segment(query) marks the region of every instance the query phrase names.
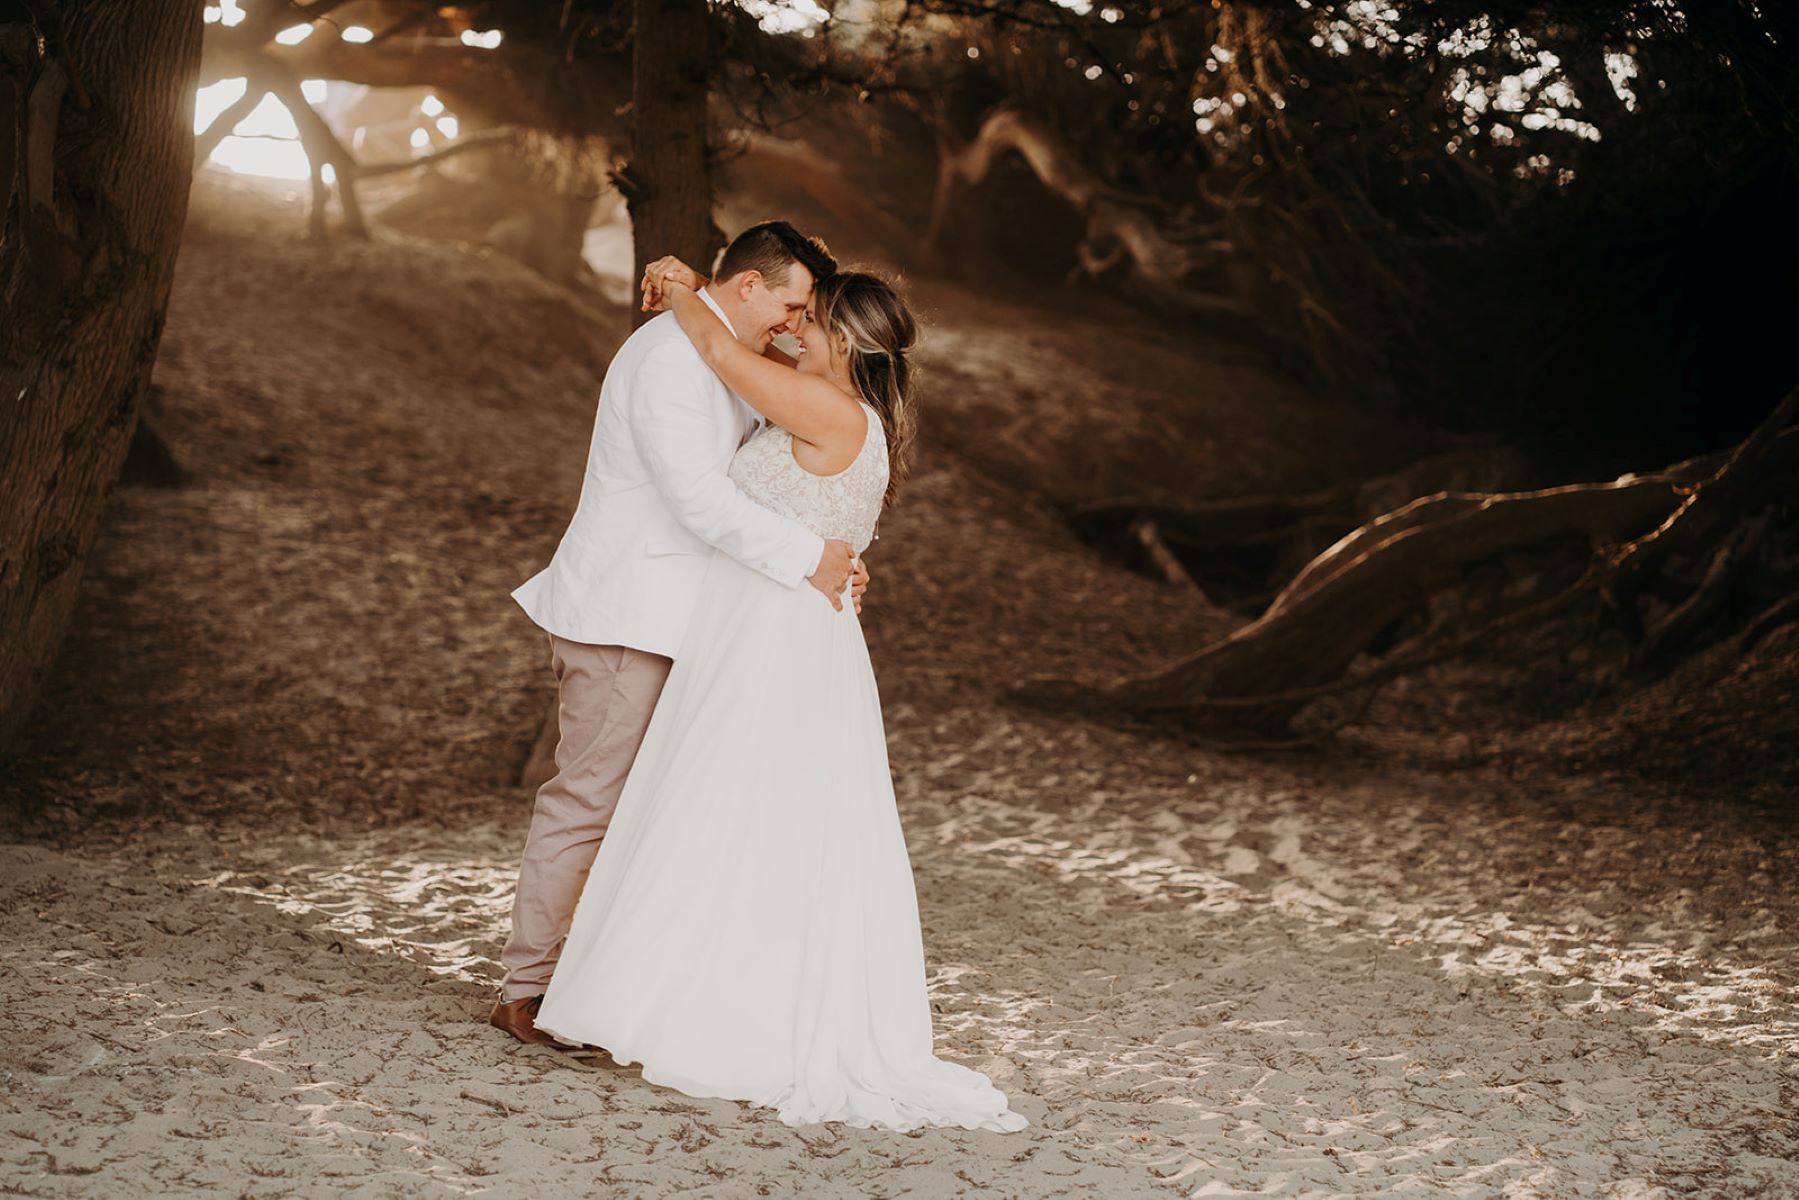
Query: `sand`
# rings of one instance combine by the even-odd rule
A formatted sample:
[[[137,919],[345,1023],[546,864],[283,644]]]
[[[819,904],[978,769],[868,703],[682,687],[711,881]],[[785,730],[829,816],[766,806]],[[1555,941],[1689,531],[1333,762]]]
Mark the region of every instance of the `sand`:
[[[957,422],[1027,382],[1132,402],[1114,367],[1022,355],[1018,313],[964,313],[939,365],[935,442],[905,505],[883,524],[868,618],[925,929],[940,1052],[988,1072],[1034,1124],[1021,1134],[788,1129],[769,1112],[667,1092],[612,1064],[519,1045],[484,1025],[530,800],[509,782],[549,693],[543,646],[504,595],[559,534],[615,312],[572,316],[524,273],[473,254],[393,240],[368,247],[261,245],[200,202],[160,370],[171,438],[199,478],[185,491],[120,493],[64,663],[9,795],[24,814],[0,849],[0,928],[8,1033],[0,1045],[0,1192],[47,1196],[1336,1196],[1799,1196],[1798,844],[1785,827],[1723,795],[1597,772],[1546,775],[1519,761],[1417,767],[1358,745],[1297,756],[1225,756],[1146,730],[1105,728],[1007,707],[997,686],[1019,671],[1146,664],[1231,620],[1097,558],[981,455],[953,453]],[[1214,430],[1218,488],[1298,480],[1303,456],[1254,453],[1305,409],[1273,385]],[[1080,434],[1098,406],[1019,422],[1014,465]],[[1147,338],[1117,358],[1173,371],[1173,352]],[[1194,390],[1242,385],[1239,366],[1198,366]],[[271,350],[267,338],[313,314],[327,331]],[[461,360],[455,349],[477,316],[491,338]]]
[[[1598,830],[1566,849],[1595,879],[1552,864],[1541,879],[1507,875],[1479,849],[1499,839],[1557,846],[1556,832],[1476,785],[1449,790],[1439,781],[1207,776],[1144,781],[1119,738],[951,712],[899,721],[902,738],[956,738],[964,749],[906,777],[903,801],[926,927],[941,1052],[989,1072],[1034,1124],[1020,1135],[785,1128],[769,1112],[668,1093],[619,1068],[516,1045],[478,1022],[494,980],[522,817],[452,833],[403,828],[347,838],[181,830],[98,855],[10,845],[3,854],[9,1014],[0,1176],[18,1194],[114,1196],[139,1191],[216,1195],[1014,1195],[1778,1195],[1799,1192],[1791,1101],[1799,1040],[1790,903],[1708,918],[1702,890],[1669,887],[1647,905],[1602,882],[1644,848],[1624,830]],[[1042,777],[1030,764],[1075,742],[1095,765],[1068,777]]]

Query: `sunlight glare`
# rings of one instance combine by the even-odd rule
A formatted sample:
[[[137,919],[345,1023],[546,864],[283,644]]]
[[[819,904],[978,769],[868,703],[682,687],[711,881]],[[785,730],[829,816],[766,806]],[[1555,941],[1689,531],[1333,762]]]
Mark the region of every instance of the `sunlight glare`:
[[[286,180],[304,180],[310,178],[310,165],[300,141],[261,137],[233,137],[223,139],[208,162],[240,174]]]
[[[738,7],[756,19],[763,32],[775,35],[799,32],[810,35],[815,28],[830,20],[831,13],[814,0],[737,0]]]
[[[236,173],[290,180],[310,178],[309,162],[299,141],[297,128],[289,111],[273,95],[265,95],[252,111],[236,124],[231,136],[222,138],[208,161]],[[244,77],[227,78],[197,90],[195,106],[195,133],[201,133],[219,119],[226,109],[241,100],[248,86]]]
[[[242,136],[259,136],[280,139],[293,139],[298,137],[298,128],[289,110],[272,94],[267,94],[233,131]]]
[[[499,28],[485,31],[465,30],[460,34],[460,39],[463,44],[474,48],[495,49],[502,45],[503,35]]]
[[[1604,56],[1609,81],[1617,97],[1628,111],[1635,111],[1639,102],[1630,82],[1638,76],[1638,66],[1634,57],[1627,53],[1607,51]]]
[[[215,83],[201,87],[196,91],[194,132],[198,134],[205,131],[224,111],[241,98],[247,87],[247,79],[243,77],[221,79]]]

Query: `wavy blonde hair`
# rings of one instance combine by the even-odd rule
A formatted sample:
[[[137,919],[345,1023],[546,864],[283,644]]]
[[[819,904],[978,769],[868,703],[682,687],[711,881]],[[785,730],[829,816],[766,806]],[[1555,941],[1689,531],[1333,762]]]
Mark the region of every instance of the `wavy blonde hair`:
[[[850,378],[860,394],[881,417],[888,449],[889,479],[884,504],[893,505],[900,485],[910,476],[911,457],[917,433],[917,415],[912,393],[912,371],[908,356],[917,339],[917,324],[908,306],[887,280],[863,270],[843,270],[816,281],[813,295],[816,318],[828,335],[844,333],[848,344]]]

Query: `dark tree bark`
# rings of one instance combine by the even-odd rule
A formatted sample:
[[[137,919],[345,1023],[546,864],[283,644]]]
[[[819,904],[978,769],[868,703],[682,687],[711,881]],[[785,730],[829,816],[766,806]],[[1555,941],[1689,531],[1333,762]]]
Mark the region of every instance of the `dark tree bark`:
[[[0,498],[0,752],[16,739],[67,627],[83,565],[130,443],[160,339],[187,204],[193,151],[193,98],[200,58],[202,12],[191,0],[57,0],[54,13],[62,30],[41,56],[28,26],[0,24],[0,90],[13,97],[20,123],[6,140],[20,147],[0,188],[20,197],[0,228]],[[42,16],[53,12],[48,0],[30,6]]]
[[[713,220],[708,140],[708,95],[711,60],[711,36],[706,0],[635,0],[632,147],[630,162],[618,172],[615,181],[625,196],[632,223],[636,272],[639,276],[651,260],[672,253],[706,274],[723,239]],[[552,703],[520,775],[520,786],[536,787],[553,774],[557,711]],[[639,325],[650,315],[638,311],[635,320]]]
[[[708,86],[712,55],[710,24],[706,0],[635,0],[632,157],[618,179],[632,222],[636,273],[657,257],[673,253],[706,275],[722,239],[714,222],[708,146]],[[648,316],[639,312],[638,323]]]

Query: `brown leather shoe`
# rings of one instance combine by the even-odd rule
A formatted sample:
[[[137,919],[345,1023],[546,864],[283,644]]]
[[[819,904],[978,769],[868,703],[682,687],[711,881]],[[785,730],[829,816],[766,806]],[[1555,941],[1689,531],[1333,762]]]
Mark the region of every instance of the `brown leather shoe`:
[[[540,994],[509,1002],[502,1000],[496,1002],[490,1014],[490,1023],[525,1043],[562,1047],[550,1034],[536,1028],[535,1018],[543,1000],[543,995]]]

